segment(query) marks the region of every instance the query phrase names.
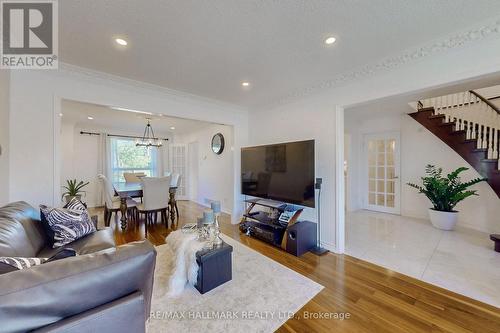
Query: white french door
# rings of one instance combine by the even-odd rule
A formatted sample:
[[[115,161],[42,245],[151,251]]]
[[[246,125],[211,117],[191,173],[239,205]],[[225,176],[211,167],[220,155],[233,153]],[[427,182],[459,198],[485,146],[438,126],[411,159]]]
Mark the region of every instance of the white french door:
[[[176,199],[181,200],[187,200],[189,196],[188,191],[188,177],[187,173],[188,169],[188,163],[187,144],[169,144],[169,158],[170,170],[172,173],[178,173],[180,176],[180,183],[176,193]]]
[[[400,147],[400,136],[399,132],[384,133],[365,135],[364,140],[364,155],[365,161],[364,176],[364,190],[363,192],[365,209],[396,214],[400,214]]]

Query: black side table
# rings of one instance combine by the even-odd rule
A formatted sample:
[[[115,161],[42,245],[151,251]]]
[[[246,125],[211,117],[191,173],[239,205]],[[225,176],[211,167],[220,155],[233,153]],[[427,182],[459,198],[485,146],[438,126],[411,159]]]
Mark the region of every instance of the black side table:
[[[198,291],[203,294],[231,280],[232,278],[232,254],[233,248],[224,242],[222,245],[211,249],[206,249],[196,252],[196,260],[199,267],[197,282],[195,286]]]

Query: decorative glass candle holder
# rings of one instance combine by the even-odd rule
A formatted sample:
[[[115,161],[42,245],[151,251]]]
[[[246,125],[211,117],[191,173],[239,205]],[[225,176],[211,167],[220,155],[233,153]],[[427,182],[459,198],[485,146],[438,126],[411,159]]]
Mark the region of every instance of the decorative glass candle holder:
[[[206,239],[206,232],[204,224],[204,219],[203,217],[199,217],[197,220],[197,224],[198,238],[196,238],[200,241],[205,241]]]
[[[214,231],[213,246],[218,246],[222,245],[223,241],[220,236],[220,227],[218,219],[220,215],[221,211],[221,204],[219,201],[215,201],[211,203],[211,207],[213,211],[215,216]]]
[[[205,247],[209,248],[213,247],[214,233],[214,226],[215,216],[213,210],[209,209],[211,210],[205,210],[203,213],[203,223],[204,223],[207,234],[207,243]]]

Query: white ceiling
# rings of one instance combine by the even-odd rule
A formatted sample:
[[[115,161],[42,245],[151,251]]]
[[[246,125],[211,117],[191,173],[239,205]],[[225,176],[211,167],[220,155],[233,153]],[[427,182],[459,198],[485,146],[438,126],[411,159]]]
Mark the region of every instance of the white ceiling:
[[[435,39],[466,28],[500,13],[500,1],[496,0],[330,0],[157,0],[139,1],[65,0],[59,2],[60,18],[59,24],[61,61],[68,63],[248,107],[267,104],[300,90],[320,84],[342,74]],[[125,37],[130,43],[125,49],[119,49],[113,42],[113,37]],[[337,37],[337,43],[330,47],[324,45],[323,40],[330,35]],[[243,81],[249,81],[252,87],[246,91],[239,84]]]
[[[156,135],[165,135],[169,134],[176,135],[188,134],[207,127],[210,123],[206,122],[166,116],[137,114],[137,113],[115,110],[105,106],[90,104],[67,100],[63,100],[61,110],[63,122],[70,123],[86,129],[106,129],[118,131],[137,135],[142,135],[147,122],[147,118],[151,118],[151,123]],[[94,117],[93,121],[88,119],[89,116]],[[170,127],[175,127],[175,130],[171,130]]]

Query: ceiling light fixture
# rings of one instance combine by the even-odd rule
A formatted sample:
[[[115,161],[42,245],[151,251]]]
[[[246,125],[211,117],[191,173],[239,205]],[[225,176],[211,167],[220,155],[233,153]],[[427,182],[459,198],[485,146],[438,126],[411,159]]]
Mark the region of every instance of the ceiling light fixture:
[[[173,127],[170,127],[171,130],[175,130],[175,127],[171,126]]]
[[[240,84],[244,87],[249,87],[250,85],[250,83],[248,82],[243,82]]]
[[[162,140],[158,138],[155,137],[153,129],[150,123],[151,119],[147,117],[147,124],[142,139],[138,139],[136,142],[136,146],[139,147],[154,147],[158,148],[162,146],[163,144]]]
[[[334,37],[329,37],[325,39],[324,43],[328,45],[334,44],[336,42],[336,38]]]
[[[87,119],[89,120],[93,120],[95,119],[91,116],[88,116]]]
[[[136,113],[149,115],[153,115],[153,113],[149,112],[142,111],[138,110],[124,108],[118,107],[110,107],[111,109],[119,111],[131,112]]]
[[[119,45],[123,46],[127,46],[128,44],[128,43],[125,39],[119,38],[115,38],[115,42]]]

